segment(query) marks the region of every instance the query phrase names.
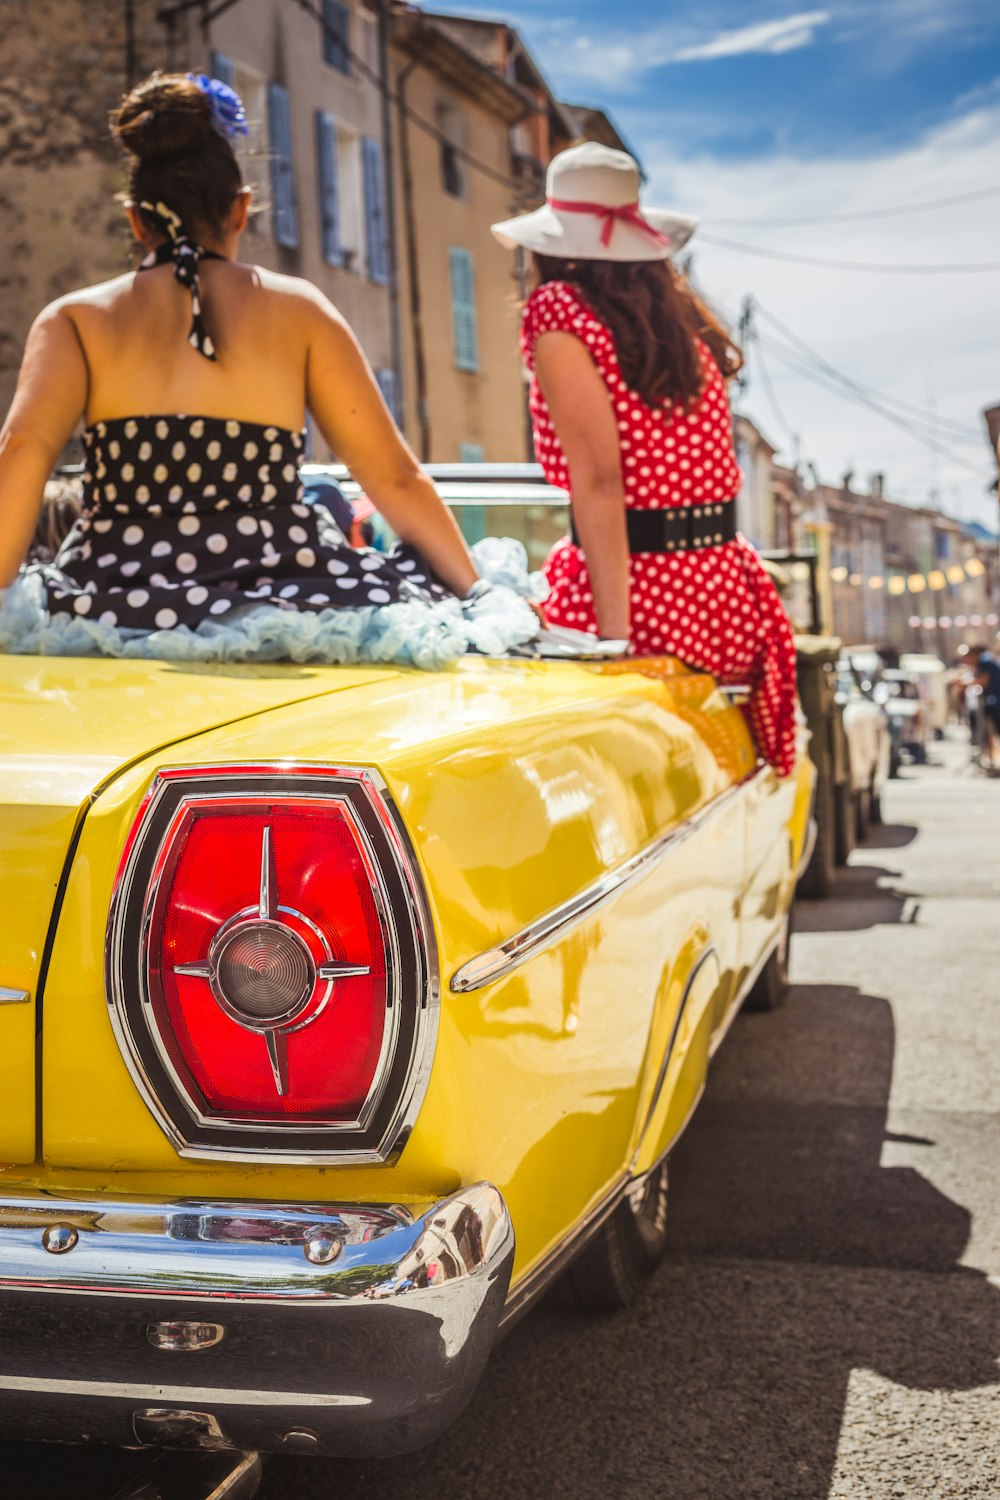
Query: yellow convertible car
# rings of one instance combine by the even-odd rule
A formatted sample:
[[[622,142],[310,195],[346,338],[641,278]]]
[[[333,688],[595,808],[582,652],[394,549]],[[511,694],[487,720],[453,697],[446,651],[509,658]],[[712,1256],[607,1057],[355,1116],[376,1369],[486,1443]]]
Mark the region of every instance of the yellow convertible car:
[[[783,782],[758,762],[739,707],[711,681],[673,660],[559,661],[525,658],[466,660],[437,674],[393,667],[202,666],[134,661],[1,657],[3,791],[0,980],[0,1434],[21,1438],[349,1454],[407,1449],[437,1436],[467,1400],[499,1331],[561,1274],[583,1304],[614,1307],[631,1298],[664,1253],[667,1156],[704,1090],[709,1062],[745,997],[769,1006],[781,998],[793,886],[808,847],[811,763]]]

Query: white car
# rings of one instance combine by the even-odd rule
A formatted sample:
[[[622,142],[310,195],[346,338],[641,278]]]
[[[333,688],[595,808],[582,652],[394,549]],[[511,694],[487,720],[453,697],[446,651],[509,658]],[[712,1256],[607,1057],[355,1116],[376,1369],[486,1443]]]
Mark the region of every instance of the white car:
[[[876,699],[872,675],[849,654],[844,654],[837,665],[837,697],[842,706],[844,729],[848,745],[851,791],[855,812],[856,833],[858,840],[863,839],[870,824],[881,822],[881,792],[890,773],[892,749],[889,719],[884,707]]]

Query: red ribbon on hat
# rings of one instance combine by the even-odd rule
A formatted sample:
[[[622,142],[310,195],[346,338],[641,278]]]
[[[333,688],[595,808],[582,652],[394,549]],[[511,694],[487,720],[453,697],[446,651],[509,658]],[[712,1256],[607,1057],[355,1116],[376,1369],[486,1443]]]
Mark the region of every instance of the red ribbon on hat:
[[[648,235],[660,244],[667,245],[671,244],[670,238],[659,231],[643,218],[638,201],[619,205],[614,205],[548,198],[547,202],[551,208],[561,211],[593,214],[604,219],[599,240],[605,247],[609,245],[616,221],[621,221]]]

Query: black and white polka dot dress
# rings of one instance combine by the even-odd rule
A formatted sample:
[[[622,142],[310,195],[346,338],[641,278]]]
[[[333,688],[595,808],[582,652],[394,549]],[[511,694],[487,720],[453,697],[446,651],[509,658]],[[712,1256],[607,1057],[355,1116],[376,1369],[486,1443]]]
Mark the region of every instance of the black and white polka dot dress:
[[[389,558],[371,550],[350,548],[324,506],[304,503],[298,468],[303,455],[303,434],[284,428],[222,418],[162,415],[100,421],[84,430],[85,466],[83,509],[51,565],[43,569],[50,615],[70,614],[117,628],[150,631],[216,620],[221,623],[249,607],[272,605],[289,611],[388,605],[404,598],[448,598],[413,549],[399,548]]]

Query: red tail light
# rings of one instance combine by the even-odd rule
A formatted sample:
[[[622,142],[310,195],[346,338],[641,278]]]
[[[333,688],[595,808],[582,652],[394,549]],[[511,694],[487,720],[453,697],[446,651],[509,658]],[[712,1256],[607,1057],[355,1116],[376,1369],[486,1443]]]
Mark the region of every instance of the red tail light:
[[[156,777],[125,848],[109,925],[108,989],[113,1023],[137,1084],[182,1154],[275,1159],[382,1160],[399,1148],[417,1109],[436,1018],[437,982],[429,929],[407,845],[373,773],[309,768],[231,767],[208,771],[167,771]]]

